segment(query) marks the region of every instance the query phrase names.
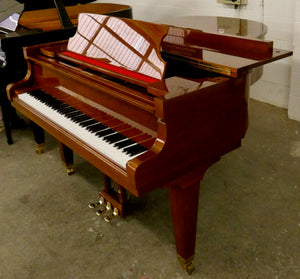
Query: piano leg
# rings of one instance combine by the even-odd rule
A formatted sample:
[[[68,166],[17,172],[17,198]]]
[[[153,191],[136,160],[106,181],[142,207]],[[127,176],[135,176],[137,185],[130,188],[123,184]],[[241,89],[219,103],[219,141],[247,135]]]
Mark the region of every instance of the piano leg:
[[[6,112],[6,108],[3,106],[1,106],[2,110],[2,117],[5,131],[7,140],[7,142],[9,145],[13,144],[13,140],[12,138],[10,124],[9,120],[7,116],[8,116]]]
[[[11,105],[11,104],[7,98],[5,89],[6,87],[1,84],[0,85],[0,105],[2,113],[2,117],[6,135],[7,141],[9,145],[13,144],[13,141],[11,133],[11,129],[14,128],[20,128],[25,127],[25,122],[21,119],[19,117],[16,112],[16,111]]]
[[[192,261],[194,257],[195,251],[196,234],[197,224],[198,204],[199,196],[200,180],[187,187],[175,186],[169,187],[169,193],[172,215],[176,244],[177,252],[180,262],[184,270],[187,274],[191,274],[193,272],[194,268]]]
[[[44,130],[39,126],[36,123],[32,122],[32,125],[34,137],[36,144],[36,152],[37,154],[41,154],[42,152],[42,148],[45,142]]]
[[[59,147],[62,160],[64,163],[66,167],[66,172],[68,175],[72,175],[70,174],[74,173],[73,162],[73,150],[68,147],[61,142],[58,142]]]

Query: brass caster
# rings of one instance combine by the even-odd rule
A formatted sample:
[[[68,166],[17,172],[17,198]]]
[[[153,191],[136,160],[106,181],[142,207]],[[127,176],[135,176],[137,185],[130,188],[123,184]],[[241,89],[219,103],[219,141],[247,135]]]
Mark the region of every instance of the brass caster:
[[[113,218],[119,216],[119,212],[117,208],[114,208],[113,212],[111,213],[113,214],[110,214],[104,217],[105,222],[110,223]]]
[[[43,148],[44,144],[36,144],[36,153],[38,154],[42,154],[43,150]]]
[[[94,208],[98,207],[100,205],[104,205],[104,198],[102,197],[100,197],[99,201],[96,203],[91,203],[89,204],[89,208],[93,209]]]
[[[185,272],[189,275],[193,274],[192,273],[195,269],[194,265],[192,264],[194,263],[190,263],[186,265],[184,269]]]
[[[73,166],[68,166],[67,165],[66,170],[67,175],[70,175],[74,173],[74,169]]]
[[[195,268],[192,262],[194,257],[195,256],[193,256],[186,260],[182,258],[182,257],[178,255],[179,260],[182,267],[186,274],[191,275],[192,273],[195,269]]]
[[[96,213],[96,215],[100,216],[104,214],[105,213],[109,212],[111,210],[111,206],[110,202],[107,202],[106,207],[105,205],[105,209],[101,210],[98,210]]]

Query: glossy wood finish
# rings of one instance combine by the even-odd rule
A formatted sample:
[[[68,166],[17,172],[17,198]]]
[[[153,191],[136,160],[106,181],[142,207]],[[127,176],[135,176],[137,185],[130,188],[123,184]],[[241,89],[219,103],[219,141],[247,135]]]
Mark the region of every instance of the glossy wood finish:
[[[159,22],[161,23],[184,28],[199,30],[201,30],[204,32],[223,35],[227,35],[240,36],[240,37],[264,40],[265,36],[267,32],[267,26],[263,23],[246,19],[234,18],[230,17],[210,16],[181,16],[179,17],[171,17],[165,18]],[[263,67],[256,67],[251,71],[250,78],[250,84],[254,83],[260,79],[263,73]],[[236,47],[240,50],[240,45]]]
[[[187,264],[191,264],[193,258],[195,253],[196,235],[197,223],[198,209],[199,193],[200,185],[198,180],[192,185],[187,188],[177,187],[170,187],[169,190],[170,203],[171,207],[174,232],[176,243],[177,255],[179,255],[179,259],[183,262],[183,267],[187,273],[191,273],[195,267],[188,267]]]
[[[65,7],[73,25],[78,26],[78,13],[86,13],[105,14],[115,16],[130,18],[132,17],[132,8],[127,5],[116,4],[100,3],[94,3],[96,4],[91,4],[72,6]],[[26,27],[31,29],[36,28],[41,29],[45,31],[49,30],[60,29],[61,25],[56,9],[52,8],[53,9],[48,9],[42,10],[42,12],[38,10],[34,11],[27,11],[23,13],[20,19],[19,24]]]
[[[246,73],[251,69],[265,64],[265,60],[272,61],[290,56],[291,52],[277,49],[273,49],[273,43],[271,42],[247,38],[235,37],[226,35],[214,34],[196,30],[189,30],[181,28],[177,28],[171,27],[167,36],[162,43],[162,51],[167,53],[166,57],[179,55],[179,59],[186,59],[196,67],[229,76],[233,77],[237,77]]]
[[[183,263],[183,267],[189,274],[192,270],[192,260],[195,250],[197,215],[200,182],[207,168],[219,159],[223,155],[239,147],[248,127],[247,95],[249,83],[247,71],[258,64],[254,59],[244,67],[242,71],[238,71],[245,59],[238,56],[235,60],[236,78],[229,77],[201,69],[204,63],[199,60],[200,68],[194,61],[190,62],[183,51],[182,57],[166,53],[169,59],[165,78],[153,83],[134,81],[126,75],[119,75],[115,80],[115,73],[107,69],[95,69],[81,61],[69,63],[58,53],[66,48],[66,42],[51,44],[26,48],[25,52],[29,70],[25,79],[8,87],[8,95],[14,107],[45,129],[65,145],[93,164],[120,186],[138,197],[158,188],[168,187],[177,249],[177,253]],[[66,92],[71,92],[72,97],[79,99],[79,104],[92,102],[98,106],[107,109],[115,118],[121,118],[127,123],[151,134],[155,139],[153,145],[143,154],[127,162],[126,168],[122,168],[100,152],[96,151],[77,137],[53,122],[38,111],[33,109],[18,98],[19,95],[33,88],[40,88],[50,94],[64,99]],[[267,56],[258,63],[267,63],[285,56],[291,55],[291,52],[283,52],[273,56],[272,45],[266,42]],[[117,207],[124,199],[123,191],[117,201],[110,192],[110,183],[102,194],[107,199],[115,199]],[[132,20],[129,24],[144,33],[150,24]],[[187,41],[196,45],[202,37],[203,33],[193,31],[191,36]],[[215,43],[211,41],[212,53],[218,54]],[[166,27],[155,27],[167,33]],[[97,119],[97,115],[91,111],[91,116]],[[246,46],[248,41],[239,41]],[[158,45],[159,41],[153,40]]]
[[[263,23],[256,21],[245,19],[230,17],[212,16],[198,15],[193,16],[183,16],[167,17],[162,19],[158,23],[190,29],[201,30],[205,32],[222,35],[223,34],[227,35],[238,36],[256,39],[264,39],[264,37],[267,32],[267,26]]]

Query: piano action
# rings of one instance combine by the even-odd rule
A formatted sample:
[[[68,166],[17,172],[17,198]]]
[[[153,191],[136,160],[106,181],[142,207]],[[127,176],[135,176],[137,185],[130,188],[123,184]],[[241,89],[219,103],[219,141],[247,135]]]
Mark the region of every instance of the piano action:
[[[239,147],[249,125],[247,106],[249,85],[248,74],[252,68],[292,55],[292,52],[274,49],[272,42],[206,33],[201,31],[92,14],[81,14],[76,35],[66,41],[28,47],[24,49],[29,71],[24,79],[8,86],[8,96],[13,106],[55,137],[61,142],[62,156],[66,164],[70,164],[70,154],[73,150],[103,172],[105,176],[105,188],[100,194],[99,206],[108,205],[100,213],[111,209],[114,215],[126,216],[127,208],[126,191],[139,197],[157,188],[167,187],[169,191],[177,253],[183,268],[189,274],[195,269],[192,262],[195,252],[198,203],[200,182],[207,168],[218,160],[223,155]],[[112,190],[112,180],[118,184],[117,192]]]

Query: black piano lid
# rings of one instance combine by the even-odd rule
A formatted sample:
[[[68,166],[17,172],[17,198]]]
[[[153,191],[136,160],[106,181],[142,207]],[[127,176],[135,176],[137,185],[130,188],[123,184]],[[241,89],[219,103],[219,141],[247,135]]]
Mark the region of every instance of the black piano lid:
[[[55,8],[55,5],[53,0],[17,0],[13,2],[25,3],[24,10],[25,11],[40,10],[44,9]],[[90,3],[96,1],[94,0],[62,0],[61,3],[65,6],[73,6],[79,4],[85,4]]]

